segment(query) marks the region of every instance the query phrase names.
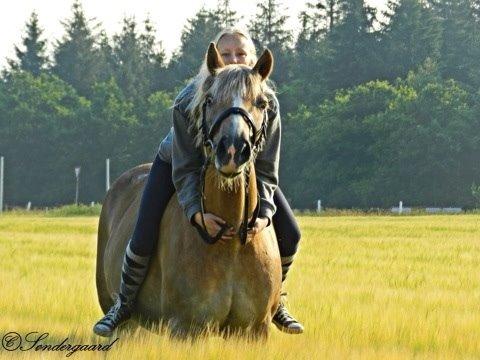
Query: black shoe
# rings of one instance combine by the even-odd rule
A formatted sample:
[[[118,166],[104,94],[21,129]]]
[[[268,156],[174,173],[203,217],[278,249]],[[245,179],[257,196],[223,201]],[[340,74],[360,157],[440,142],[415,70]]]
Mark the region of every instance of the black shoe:
[[[148,266],[150,255],[146,256],[141,256],[134,253],[130,246],[131,238],[125,252],[122,268],[120,287],[120,293],[115,303],[103,318],[96,323],[93,330],[97,335],[109,337],[117,327],[126,321],[131,317],[132,310],[136,301],[136,297],[148,271]]]
[[[273,317],[272,321],[280,331],[291,334],[299,334],[303,333],[304,329],[302,325],[294,318],[290,315],[283,301],[281,299],[278,309]]]
[[[112,336],[115,329],[120,325],[126,322],[131,316],[131,309],[126,305],[121,302],[119,297],[116,302],[105,315],[102,319],[97,322],[93,328],[94,333],[100,336],[108,337]]]

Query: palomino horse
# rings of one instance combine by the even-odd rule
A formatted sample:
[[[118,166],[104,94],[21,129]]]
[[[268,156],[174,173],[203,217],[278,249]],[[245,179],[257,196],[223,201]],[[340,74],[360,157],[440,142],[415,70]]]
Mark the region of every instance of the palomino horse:
[[[230,240],[209,244],[189,222],[174,195],[161,219],[159,243],[151,260],[148,274],[138,295],[134,318],[140,325],[145,326],[161,322],[169,325],[172,334],[180,336],[197,334],[207,329],[215,329],[224,334],[236,333],[266,338],[272,317],[279,303],[281,280],[281,265],[276,237],[272,225],[253,236],[245,237],[241,230]],[[224,65],[213,42],[207,53],[208,74],[192,101],[198,102],[196,125],[201,138],[202,132],[205,157],[210,160],[204,168],[203,206],[205,211],[221,217],[238,231],[246,224],[245,213],[251,218],[258,203],[254,161],[267,119],[265,105],[266,80],[271,72],[274,59],[267,49],[253,68],[242,65]],[[123,256],[134,227],[142,192],[150,166],[146,163],[127,171],[117,179],[105,198],[99,222],[96,279],[99,301],[103,312],[109,311],[119,287]]]

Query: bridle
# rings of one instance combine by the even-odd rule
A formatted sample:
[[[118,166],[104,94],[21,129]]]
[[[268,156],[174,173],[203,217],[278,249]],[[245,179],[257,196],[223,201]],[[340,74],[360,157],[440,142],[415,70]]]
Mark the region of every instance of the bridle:
[[[217,116],[210,127],[208,128],[206,117],[206,112],[208,97],[202,105],[202,120],[201,127],[205,157],[200,176],[201,185],[200,189],[201,195],[201,219],[203,227],[193,221],[193,224],[204,241],[209,244],[214,244],[221,238],[230,226],[225,223],[214,237],[210,236],[206,229],[204,216],[205,184],[205,176],[212,157],[209,152],[214,153],[215,147],[213,141],[213,136],[223,121],[232,115],[241,115],[249,127],[253,144],[252,153],[253,159],[259,150],[260,145],[262,141],[266,136],[268,115],[267,110],[263,110],[263,118],[261,128],[257,129],[251,114],[241,107],[230,107]],[[260,197],[257,191],[257,204],[250,222],[248,221],[249,199],[249,180],[251,161],[245,167],[243,171],[245,187],[244,213],[242,223],[238,233],[242,244],[246,244],[248,232],[254,225],[258,217],[260,206]],[[232,175],[235,177],[241,173]]]

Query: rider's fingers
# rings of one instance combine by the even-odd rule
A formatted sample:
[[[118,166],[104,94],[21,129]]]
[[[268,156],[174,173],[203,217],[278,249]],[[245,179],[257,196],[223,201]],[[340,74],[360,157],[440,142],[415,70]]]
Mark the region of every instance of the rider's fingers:
[[[255,224],[255,226],[248,230],[248,234],[254,235],[258,232],[258,228]]]
[[[227,240],[231,240],[235,234],[235,232],[233,228],[234,227],[231,227],[227,229],[222,236],[222,238],[223,238]]]
[[[210,235],[210,236],[214,236],[219,232],[221,228],[217,223],[213,222],[212,223],[206,224],[207,229]]]
[[[220,226],[219,222],[216,219],[209,217],[205,219],[205,221],[207,224],[211,224],[213,227],[213,225],[218,226]]]
[[[230,229],[226,230],[225,235],[231,236],[235,235],[235,232],[233,228],[228,228]]]
[[[226,222],[226,221],[219,217],[213,214],[209,214],[210,218],[218,223],[223,224],[227,223]]]

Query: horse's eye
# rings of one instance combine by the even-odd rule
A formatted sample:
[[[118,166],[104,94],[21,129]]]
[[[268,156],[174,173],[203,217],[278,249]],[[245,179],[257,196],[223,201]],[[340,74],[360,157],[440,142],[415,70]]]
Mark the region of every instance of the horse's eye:
[[[258,99],[256,102],[255,106],[262,110],[266,109],[266,108],[268,104],[267,100],[263,99]]]
[[[212,96],[209,95],[207,96],[205,101],[208,106],[209,106],[213,103],[213,99]]]

